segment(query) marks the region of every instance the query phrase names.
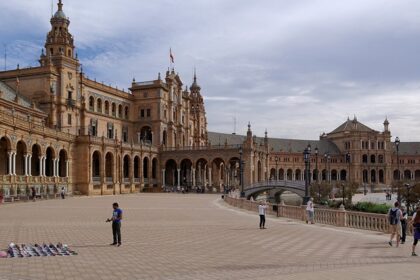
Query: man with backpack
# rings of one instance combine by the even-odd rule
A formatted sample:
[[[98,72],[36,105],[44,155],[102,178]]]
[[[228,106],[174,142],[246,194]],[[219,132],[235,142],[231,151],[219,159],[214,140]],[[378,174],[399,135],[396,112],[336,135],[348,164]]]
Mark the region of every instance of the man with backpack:
[[[400,204],[397,200],[394,204],[394,207],[390,208],[388,212],[388,216],[390,227],[391,234],[390,239],[391,240],[387,243],[391,246],[393,246],[392,243],[394,236],[396,236],[396,247],[398,247],[400,242],[401,234],[401,230],[402,230],[401,226],[402,212],[399,208]]]

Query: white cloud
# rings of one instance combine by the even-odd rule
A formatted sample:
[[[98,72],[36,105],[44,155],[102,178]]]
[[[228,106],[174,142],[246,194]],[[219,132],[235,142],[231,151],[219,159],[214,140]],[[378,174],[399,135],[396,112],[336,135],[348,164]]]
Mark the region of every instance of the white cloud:
[[[266,127],[270,136],[291,138],[316,139],[323,131],[329,132],[346,120],[347,116],[357,115],[358,119],[374,129],[381,130],[385,115],[390,120],[392,134],[408,140],[420,140],[419,89],[420,69],[417,63],[420,59],[420,2],[413,0],[332,1],[324,0],[289,1],[213,0],[179,1],[160,0],[150,1],[101,1],[64,0],[64,11],[71,21],[70,29],[74,36],[80,58],[88,75],[121,88],[128,88],[134,76],[137,81],[156,79],[158,71],[164,74],[169,63],[168,52],[171,46],[175,56],[176,66],[185,84],[191,84],[193,67],[197,67],[199,81],[205,98],[209,129],[232,133],[234,116],[238,123],[237,132],[245,132],[247,122],[251,121],[254,132],[262,136]],[[49,27],[50,7],[49,1],[42,0],[0,1],[1,31],[4,35],[0,42],[18,46],[10,56],[10,64],[33,65],[37,59]],[[26,48],[24,42],[31,42]]]

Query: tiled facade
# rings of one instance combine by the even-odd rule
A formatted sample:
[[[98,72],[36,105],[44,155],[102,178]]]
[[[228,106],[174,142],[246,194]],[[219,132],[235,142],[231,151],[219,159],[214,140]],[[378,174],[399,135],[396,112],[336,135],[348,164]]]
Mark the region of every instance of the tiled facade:
[[[128,91],[108,86],[90,79],[86,76],[75,52],[74,39],[69,30],[70,21],[63,12],[63,4],[59,0],[57,13],[51,18],[51,26],[37,67],[0,71],[0,174],[1,184],[6,193],[16,194],[34,186],[39,190],[48,189],[52,191],[64,186],[70,190],[90,195],[136,192],[143,190],[160,191],[167,187],[204,188],[208,191],[219,190],[222,185],[239,186],[239,157],[244,160],[244,184],[271,179],[303,180],[304,176],[303,149],[310,143],[313,151],[318,148],[318,157],[312,154],[311,169],[313,180],[327,180],[331,181],[350,180],[371,185],[389,185],[398,175],[395,151],[386,119],[383,132],[374,131],[355,120],[349,120],[332,132],[321,136],[319,141],[295,140],[260,138],[253,136],[250,125],[246,136],[207,132],[207,123],[203,97],[195,74],[191,87],[186,86],[174,69],[170,69],[163,75],[158,74],[156,80],[143,82],[133,81]],[[401,178],[413,180],[420,179],[420,156],[416,155],[420,147],[420,143],[400,143],[400,164]],[[345,161],[347,152],[351,161]],[[238,153],[242,146],[242,156]]]

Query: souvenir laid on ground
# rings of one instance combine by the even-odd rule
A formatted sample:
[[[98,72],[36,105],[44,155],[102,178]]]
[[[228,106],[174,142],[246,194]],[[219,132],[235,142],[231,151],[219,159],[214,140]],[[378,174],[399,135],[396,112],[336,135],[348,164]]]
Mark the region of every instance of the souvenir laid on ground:
[[[68,248],[69,247],[65,244],[58,243],[57,245],[51,244],[48,245],[44,243],[41,245],[37,244],[31,245],[33,244],[25,244],[17,245],[13,243],[10,243],[6,254],[7,258],[27,257],[48,256],[66,256],[77,255],[76,252]],[[2,257],[0,250],[0,258]]]

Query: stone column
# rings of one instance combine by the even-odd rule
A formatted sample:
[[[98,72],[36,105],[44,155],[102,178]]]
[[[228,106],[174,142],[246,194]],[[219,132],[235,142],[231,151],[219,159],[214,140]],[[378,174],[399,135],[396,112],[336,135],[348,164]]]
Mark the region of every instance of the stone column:
[[[65,177],[69,177],[69,160],[66,160],[66,173]]]
[[[11,175],[16,175],[16,152],[12,152],[11,155]]]
[[[196,172],[195,168],[192,168],[192,187],[195,187],[196,185],[196,177],[195,170]]]
[[[182,170],[178,169],[177,170],[177,176],[178,174],[177,179],[177,186],[179,189],[180,185],[180,171]]]
[[[24,176],[28,176],[28,162],[29,156],[30,155],[26,154],[24,156]]]
[[[32,161],[32,155],[29,155],[28,158],[28,176],[32,176],[32,172],[31,167],[32,169],[32,163],[31,165]]]
[[[162,169],[162,188],[165,188],[165,169]]]
[[[209,168],[208,174],[209,178],[209,187],[212,188],[212,168]]]
[[[39,167],[40,165],[39,176],[43,177],[41,176],[43,176],[43,158],[41,155],[39,158]]]
[[[44,156],[42,161],[43,169],[42,167],[43,172],[43,176],[46,176],[46,157]]]
[[[59,166],[60,162],[60,160],[58,157],[56,160],[56,167],[57,165],[56,170],[56,177],[59,177],[60,175],[60,164]]]
[[[52,173],[53,177],[56,177],[56,167],[57,167],[56,163],[56,159],[54,159],[52,160],[53,166],[53,175]]]
[[[12,162],[13,154],[14,153],[10,152],[8,154],[8,175],[12,175],[13,173],[12,166]]]

